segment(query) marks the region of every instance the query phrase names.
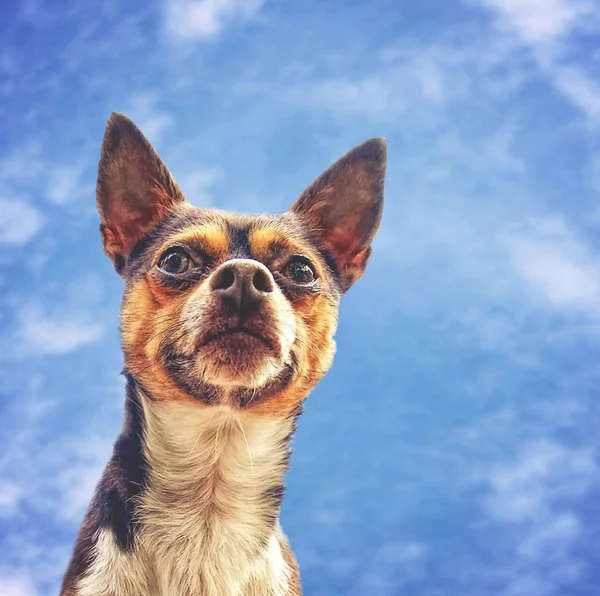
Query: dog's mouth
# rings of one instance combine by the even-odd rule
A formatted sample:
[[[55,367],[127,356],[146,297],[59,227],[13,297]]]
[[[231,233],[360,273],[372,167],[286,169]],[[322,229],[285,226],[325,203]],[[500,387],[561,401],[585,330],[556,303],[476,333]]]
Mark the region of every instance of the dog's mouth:
[[[210,343],[225,338],[234,338],[237,336],[241,338],[252,338],[261,342],[274,352],[274,347],[272,343],[268,338],[252,329],[249,328],[243,325],[239,325],[234,327],[228,327],[221,331],[207,335],[201,343],[199,347],[204,347]]]

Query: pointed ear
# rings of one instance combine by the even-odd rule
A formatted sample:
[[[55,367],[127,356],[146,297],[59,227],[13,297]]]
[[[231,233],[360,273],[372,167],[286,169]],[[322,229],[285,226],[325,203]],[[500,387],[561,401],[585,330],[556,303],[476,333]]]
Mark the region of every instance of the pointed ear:
[[[383,195],[386,164],[386,140],[377,138],[369,140],[353,149],[328,169],[304,191],[290,210],[302,216],[309,224],[323,247],[335,261],[344,293],[363,274],[371,251],[370,246],[379,226],[383,205]]]
[[[152,146],[133,122],[122,114],[113,113],[108,120],[101,151],[96,192],[96,200],[101,222],[100,229],[104,251],[112,260],[117,270],[120,274],[131,251],[138,241],[161,221],[170,210],[186,200],[167,168]]]

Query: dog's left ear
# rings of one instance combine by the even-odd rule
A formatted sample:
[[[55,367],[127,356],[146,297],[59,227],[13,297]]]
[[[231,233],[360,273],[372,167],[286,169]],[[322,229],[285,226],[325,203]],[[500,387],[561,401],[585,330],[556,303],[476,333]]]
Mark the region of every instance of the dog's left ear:
[[[176,206],[186,202],[185,197],[172,177],[167,167],[146,138],[133,122],[122,114],[113,113],[108,121],[102,145],[98,173],[96,200],[101,222],[100,229],[105,253],[111,258],[117,271],[121,273],[129,255],[134,246]]]
[[[371,243],[378,229],[382,213],[384,184],[386,165],[386,144],[384,139],[375,138],[369,140],[353,149],[328,169],[304,191],[290,210],[305,218],[322,246],[335,261],[340,277],[343,292],[347,291],[356,280],[362,276],[371,252]]]

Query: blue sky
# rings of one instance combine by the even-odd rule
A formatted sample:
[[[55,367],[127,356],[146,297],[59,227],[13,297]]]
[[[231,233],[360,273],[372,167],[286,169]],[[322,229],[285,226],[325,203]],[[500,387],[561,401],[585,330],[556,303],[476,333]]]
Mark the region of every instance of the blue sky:
[[[385,212],[368,271],[342,302],[336,364],[309,399],[299,427],[282,520],[299,560],[307,595],[593,596],[600,586],[600,485],[598,388],[600,381],[600,5],[590,0],[373,0],[368,2],[236,0],[90,1],[9,0],[2,5],[0,36],[0,595],[39,596],[55,594],[83,513],[121,424],[123,388],[117,322],[122,283],[101,250],[94,199],[95,172],[104,125],[111,111],[121,111],[133,118],[160,152],[193,204],[254,212],[283,212],[318,174],[351,147],[372,136],[386,136],[389,154]]]

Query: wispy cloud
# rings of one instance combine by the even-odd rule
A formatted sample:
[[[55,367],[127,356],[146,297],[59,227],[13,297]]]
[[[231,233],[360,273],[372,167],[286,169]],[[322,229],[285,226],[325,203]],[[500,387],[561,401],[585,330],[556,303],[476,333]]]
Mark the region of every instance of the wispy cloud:
[[[94,489],[100,478],[101,473],[108,459],[112,437],[85,436],[71,438],[61,446],[55,464],[57,469],[55,475],[46,479],[47,487],[55,490],[57,501],[50,504],[52,509],[59,519],[75,524],[80,522],[92,496]],[[70,453],[68,464],[63,460],[65,453]]]
[[[475,144],[468,144],[458,136],[454,131],[441,134],[435,144],[435,148],[440,158],[444,158],[460,164],[471,169],[483,171],[487,170],[497,175],[505,173],[516,174],[522,174],[526,172],[526,166],[523,160],[514,154],[512,148],[515,132],[514,128],[506,123],[487,137],[481,139]]]
[[[0,157],[0,188],[4,189],[9,188],[13,185],[21,183],[30,182],[37,179],[40,175],[44,173],[45,165],[42,155],[42,146],[37,142],[32,142],[17,147],[13,146],[5,154]]]
[[[21,487],[13,482],[4,481],[0,487],[0,517],[13,515],[16,511],[21,495]]]
[[[36,379],[20,383],[19,401],[8,406],[20,422],[17,426],[3,426],[0,437],[0,520],[9,528],[19,527],[19,531],[10,531],[1,537],[3,548],[8,549],[8,557],[11,567],[4,571],[0,565],[0,594],[11,593],[2,589],[6,585],[14,585],[19,596],[34,594],[32,582],[36,582],[42,594],[55,594],[72,547],[71,542],[61,543],[56,540],[56,532],[75,534],[78,525],[81,521],[101,472],[109,457],[117,426],[102,424],[103,413],[119,409],[122,402],[123,382],[103,387],[94,406],[94,416],[80,416],[75,429],[57,436],[47,431],[60,409],[60,398],[56,399],[45,378],[38,375]],[[85,409],[97,379],[85,396],[79,396],[77,408]],[[2,391],[6,390],[8,381],[3,378]],[[42,526],[30,521],[44,519]],[[31,583],[23,583],[26,577]]]
[[[562,42],[575,28],[581,26],[594,11],[593,4],[588,0],[481,0],[482,4],[498,12],[499,24],[510,31],[514,30],[522,41],[551,54],[557,50],[556,46]]]
[[[86,194],[92,198],[94,195],[94,189],[92,184],[86,184],[83,179],[83,175],[85,170],[85,164],[59,164],[49,167],[47,187],[47,195],[50,200],[55,203],[61,205],[78,198]]]
[[[3,211],[9,211],[7,221],[0,222],[0,226],[10,225],[11,214],[23,209],[22,205],[41,204],[45,199],[60,206],[87,196],[93,196],[94,191],[92,178],[86,178],[88,164],[80,158],[74,157],[72,161],[65,163],[55,159],[44,151],[40,143],[34,142],[13,148],[0,157],[0,193],[6,197],[28,198],[26,202],[12,198],[13,208],[9,205]],[[23,229],[25,237],[29,227],[24,224]],[[29,206],[28,213],[31,219],[31,207]]]
[[[508,580],[503,594],[507,596],[523,596],[535,593],[540,596],[563,594],[566,586],[582,572],[576,549],[584,524],[577,514],[577,505],[600,480],[600,470],[597,465],[595,453],[589,448],[570,447],[553,440],[545,439],[525,445],[513,461],[504,462],[493,466],[487,477],[489,492],[484,501],[485,508],[495,523],[511,525],[516,542],[513,558],[509,563]]]
[[[600,122],[600,86],[595,80],[582,71],[575,67],[560,66],[553,69],[554,82],[557,88],[565,97],[571,101],[573,105],[587,115],[590,120],[595,123]]]
[[[212,167],[198,168],[193,171],[178,176],[177,181],[183,191],[190,202],[199,207],[207,207],[212,205],[213,201],[211,189],[218,180],[222,177],[223,173],[222,169],[217,166]]]
[[[167,0],[165,4],[166,22],[167,33],[172,40],[180,41],[199,40],[208,40],[215,39],[230,24],[237,21],[246,21],[256,16],[265,4],[267,0]]]
[[[0,198],[0,212],[3,214],[0,218],[0,244],[17,245],[17,246],[24,245],[31,241],[41,229],[43,221],[42,216],[38,210],[26,202],[18,199],[8,199]]]
[[[406,40],[374,52],[366,65],[363,57],[352,52],[340,57],[323,57],[323,65],[313,71],[301,72],[273,96],[292,104],[294,109],[320,116],[324,115],[338,127],[338,137],[358,127],[370,134],[398,135],[395,144],[390,143],[390,166],[401,173],[405,183],[394,190],[403,198],[387,206],[388,223],[391,210],[402,211],[402,218],[410,217],[413,222],[423,216],[424,229],[416,235],[410,232],[403,235],[405,242],[426,242],[432,232],[441,231],[448,236],[449,250],[465,252],[465,247],[454,242],[463,229],[472,226],[474,208],[471,200],[476,179],[485,196],[485,207],[477,210],[482,217],[517,209],[515,190],[519,180],[527,180],[528,164],[518,149],[522,123],[509,103],[527,84],[532,67],[515,48],[514,42],[493,39],[480,31],[472,31],[457,38],[452,34],[445,34],[433,41]],[[469,126],[470,115],[485,112],[488,105],[507,105]],[[494,239],[494,235],[484,238],[477,227],[469,231],[478,245]],[[490,196],[500,192],[510,195],[496,202]],[[462,187],[459,172],[465,172],[464,182],[470,181],[470,188]],[[446,214],[431,218],[431,212],[439,208]],[[408,202],[411,206],[404,209],[401,205]],[[467,212],[456,215],[464,207]],[[483,259],[477,267],[486,265]],[[503,218],[492,223],[501,224]],[[383,230],[377,240],[382,241]],[[390,241],[397,241],[395,233]]]
[[[600,316],[600,256],[593,251],[591,246],[559,217],[536,218],[523,224],[506,236],[506,244],[515,269],[533,291],[550,305],[559,308],[575,309],[595,317]]]
[[[104,326],[92,320],[90,315],[82,311],[65,314],[46,314],[41,305],[36,303],[32,303],[19,309],[18,314],[19,325],[14,339],[17,347],[16,352],[37,355],[59,355],[66,354],[82,346],[95,342],[101,338],[104,332]]]
[[[16,432],[3,446],[3,453],[0,459],[0,484],[15,487],[11,507],[13,517],[17,519],[25,513],[44,516],[48,525],[73,531],[81,521],[104,466],[109,457],[113,438],[99,436],[96,431],[88,433],[83,428],[78,435],[71,435],[50,443],[42,439],[43,425],[29,421],[28,430]],[[35,541],[40,540],[41,544],[48,543],[37,527],[26,527],[22,545],[18,536],[13,538],[19,546],[11,556],[15,568],[22,570],[22,575],[3,578],[0,568],[0,595],[10,593],[3,590],[3,580],[20,591],[14,593],[23,596],[34,593],[25,590],[33,587],[32,583],[22,583],[22,579],[27,578],[50,582],[54,585],[60,581],[71,548],[36,548]]]
[[[425,572],[427,553],[427,547],[424,543],[396,541],[382,546],[375,551],[369,560],[362,560],[360,564],[361,569],[355,582],[354,589],[348,593],[354,596],[358,596],[366,594],[396,594],[400,585],[415,581]]]
[[[588,0],[479,0],[480,4],[492,10],[496,16],[498,26],[502,31],[514,34],[523,45],[529,48],[540,69],[549,77],[558,91],[588,118],[590,122],[596,124],[600,122],[600,87],[592,76],[572,58],[567,40],[578,31],[600,30],[600,12],[597,5]]]
[[[0,568],[0,593],[4,596],[37,596],[37,591],[30,578],[24,573],[19,573],[12,569],[4,570]]]
[[[570,503],[587,493],[600,478],[600,471],[595,461],[594,453],[588,449],[571,448],[552,440],[541,440],[525,446],[513,461],[500,463],[490,471],[488,478],[491,491],[486,500],[486,509],[498,521],[514,523],[524,522],[545,521],[554,513],[554,506],[565,502]]]
[[[433,156],[415,156],[415,171],[425,171],[416,188],[404,184],[402,204],[388,207],[389,233],[379,237],[380,249],[405,282],[394,304],[412,318],[423,316],[438,321],[443,328],[454,330],[448,340],[466,348],[476,345],[526,369],[546,366],[542,352],[598,337],[600,326],[600,254],[586,232],[556,211],[547,209],[512,190],[512,184],[494,200],[486,196],[464,200],[449,181],[449,171],[468,172],[471,179],[480,174],[490,184],[502,189],[503,177],[527,176],[526,165],[509,151],[486,152],[486,141],[470,148],[451,134],[431,146]],[[399,235],[402,239],[402,251],[393,251]],[[413,164],[403,164],[411,172]]]
[[[288,100],[304,108],[324,108],[329,110],[336,119],[343,119],[349,116],[361,116],[376,124],[385,125],[387,129],[404,128],[409,120],[426,129],[434,130],[444,123],[447,109],[458,102],[465,103],[472,101],[476,94],[492,95],[498,100],[521,84],[522,78],[514,76],[516,71],[504,72],[498,69],[499,65],[513,61],[511,45],[491,44],[480,36],[474,35],[466,42],[468,47],[461,46],[453,39],[445,39],[428,44],[409,41],[380,51],[368,69],[363,68],[362,57],[350,55],[344,59],[348,62],[343,75],[333,74],[326,77],[313,77],[308,82],[290,84],[284,94]],[[349,77],[347,72],[355,73]]]

